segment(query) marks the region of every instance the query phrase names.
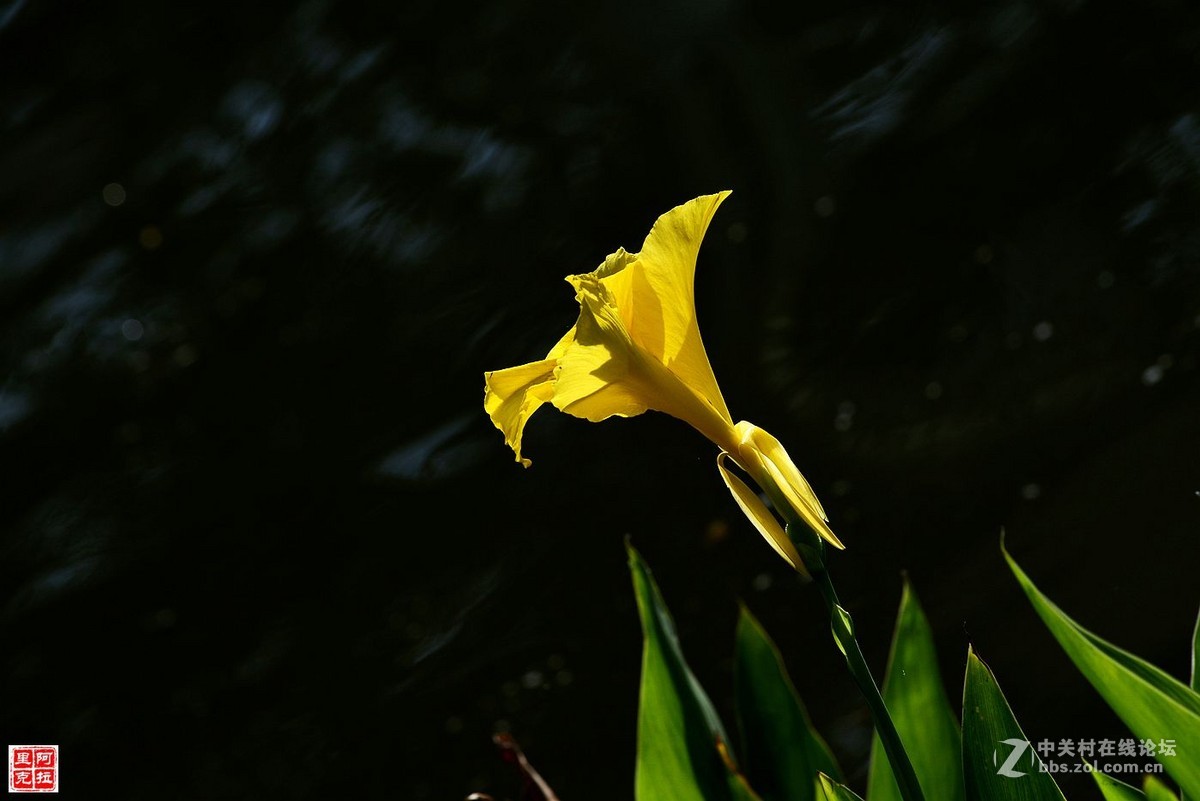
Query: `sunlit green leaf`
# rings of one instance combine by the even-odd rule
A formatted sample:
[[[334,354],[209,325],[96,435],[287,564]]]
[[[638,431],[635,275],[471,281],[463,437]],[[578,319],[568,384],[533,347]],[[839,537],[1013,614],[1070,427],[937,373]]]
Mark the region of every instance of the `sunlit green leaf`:
[[[820,773],[819,778],[818,787],[820,794],[818,801],[862,801],[861,797],[856,794],[848,788],[832,779],[828,776]]]
[[[742,777],[732,768],[733,760],[728,738],[711,702],[684,660],[673,621],[649,569],[635,550],[628,547],[629,560],[644,636],[644,645],[639,706],[635,794],[636,801],[752,801],[756,798]]]
[[[734,671],[737,712],[744,750],[745,771],[755,789],[766,801],[813,801],[816,797],[816,771],[840,778],[840,772],[827,746],[812,726],[803,704],[790,679],[778,650],[758,621],[743,606],[737,627]]]
[[[1173,791],[1152,775],[1148,775],[1145,779],[1143,788],[1144,790],[1146,801],[1179,801]]]
[[[1037,754],[1017,722],[992,673],[973,651],[969,649],[963,699],[963,752],[966,793],[968,801],[1065,801],[1061,793],[1050,774],[1041,772]]]
[[[932,633],[927,619],[910,585],[905,581],[883,691],[883,697],[926,797],[947,801],[960,801],[965,798],[959,725],[941,679]],[[867,795],[868,801],[903,801],[880,738],[876,735],[873,745]]]
[[[1101,771],[1093,771],[1092,775],[1106,801],[1144,801],[1145,797],[1142,793],[1133,787],[1118,780]]]
[[[1176,741],[1177,757],[1164,756],[1160,761],[1166,772],[1191,796],[1200,798],[1200,694],[1151,664],[1111,644],[1080,626],[1042,594],[1005,550],[1004,554],[1011,569],[1040,617],[1075,665],[1138,738]]]

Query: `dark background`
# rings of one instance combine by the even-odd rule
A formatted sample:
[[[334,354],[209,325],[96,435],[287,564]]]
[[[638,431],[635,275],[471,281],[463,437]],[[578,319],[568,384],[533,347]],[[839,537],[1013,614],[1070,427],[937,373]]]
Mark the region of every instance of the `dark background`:
[[[491,731],[510,727],[564,801],[631,797],[640,637],[623,557],[627,534],[656,569],[691,661],[728,719],[735,600],[743,597],[779,640],[815,719],[861,791],[869,723],[830,641],[815,593],[798,585],[740,515],[716,476],[713,445],[661,414],[591,425],[545,408],[526,432],[530,471],[519,468],[482,411],[482,372],[539,358],[575,319],[565,275],[589,270],[619,245],[636,250],[656,215],[698,194],[735,189],[711,228],[696,278],[699,312],[711,359],[733,413],[779,435],[815,486],[848,550],[834,566],[872,661],[881,667],[905,569],[936,627],[949,694],[958,696],[968,641],[994,669],[1030,739],[1128,737],[1040,625],[999,556],[999,534],[1045,591],[1088,627],[1183,677],[1197,602],[1200,369],[1200,13],[1192,3],[1002,2],[964,7],[719,2],[312,2],[297,4],[10,1],[0,3],[0,727],[5,743],[60,743],[66,795],[142,799],[461,798],[474,789],[515,798],[518,783],[490,745]],[[1074,799],[1095,796],[1089,783],[1069,782]]]

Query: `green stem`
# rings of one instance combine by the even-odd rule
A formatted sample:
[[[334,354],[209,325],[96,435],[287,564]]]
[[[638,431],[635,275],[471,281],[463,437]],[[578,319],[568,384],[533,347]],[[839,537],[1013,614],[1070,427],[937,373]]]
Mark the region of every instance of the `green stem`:
[[[880,692],[863,655],[855,634],[852,620],[848,612],[841,606],[827,570],[820,561],[816,563],[821,566],[813,570],[813,577],[829,609],[835,640],[844,654],[851,674],[870,710],[879,736],[894,774],[900,793],[905,801],[924,801],[924,797],[913,768]]]

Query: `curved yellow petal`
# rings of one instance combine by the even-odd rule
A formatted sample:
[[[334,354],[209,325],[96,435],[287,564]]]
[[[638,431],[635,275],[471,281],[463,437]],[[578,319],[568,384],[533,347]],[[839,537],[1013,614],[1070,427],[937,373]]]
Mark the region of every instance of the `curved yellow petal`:
[[[657,220],[638,254],[617,250],[592,274],[601,279],[611,292],[623,322],[633,341],[646,353],[667,368],[728,421],[732,421],[704,348],[697,321],[694,292],[694,277],[699,249],[710,222],[720,204],[731,193],[727,191],[696,198],[669,211]]]
[[[548,359],[511,368],[485,373],[485,396],[484,405],[495,426],[504,434],[506,443],[513,449],[516,460],[526,467],[530,466],[531,460],[521,457],[521,443],[525,424],[543,403],[549,400],[553,392],[553,375],[557,360]]]
[[[485,393],[484,406],[494,425],[504,434],[506,442],[513,450],[517,461],[527,468],[531,465],[531,460],[521,457],[521,445],[525,424],[543,403],[550,401],[554,393],[554,373],[560,357],[574,341],[575,331],[573,326],[550,351],[544,360],[514,367],[485,373]]]
[[[653,408],[686,421],[724,450],[737,450],[733,424],[707,358],[696,321],[693,286],[696,257],[709,222],[728,191],[691,200],[659,218],[644,242],[642,254],[631,254],[620,248],[591,273],[568,277],[581,308],[576,325],[541,362],[488,374],[485,407],[521,462],[520,447],[524,424],[543,402],[550,401],[561,411],[596,422],[614,416],[631,417]]]
[[[717,465],[723,479],[742,511],[777,553],[782,557],[797,571],[807,577],[809,574],[794,545],[778,521],[758,496],[739,478],[725,466],[724,461],[730,454],[722,451],[717,458]]]
[[[661,411],[690,424],[724,450],[736,447],[737,440],[732,424],[695,391],[635,342],[625,326],[616,298],[606,283],[594,273],[569,277],[568,281],[576,288],[580,309],[574,340],[559,357],[552,403],[562,411],[596,422],[612,416],[634,416],[650,409]]]
[[[734,427],[739,437],[738,460],[761,484],[769,480],[779,491],[793,509],[813,531],[834,546],[841,549],[845,547],[829,526],[827,516],[818,498],[781,443],[768,432],[743,420]]]

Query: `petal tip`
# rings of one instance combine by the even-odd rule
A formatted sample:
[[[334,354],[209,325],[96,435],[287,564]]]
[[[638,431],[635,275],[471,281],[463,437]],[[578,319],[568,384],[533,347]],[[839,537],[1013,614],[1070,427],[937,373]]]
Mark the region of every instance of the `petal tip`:
[[[794,544],[774,516],[758,496],[740,479],[725,466],[725,459],[731,455],[723,451],[718,454],[716,462],[720,474],[742,512],[768,543],[793,569],[803,576],[807,576],[808,572]]]

